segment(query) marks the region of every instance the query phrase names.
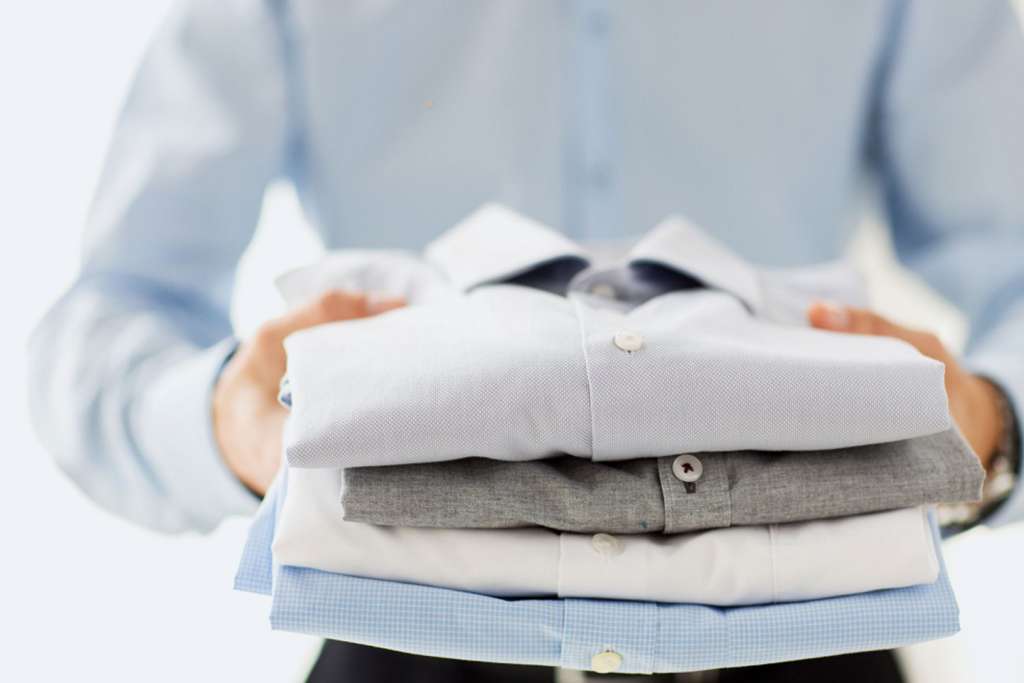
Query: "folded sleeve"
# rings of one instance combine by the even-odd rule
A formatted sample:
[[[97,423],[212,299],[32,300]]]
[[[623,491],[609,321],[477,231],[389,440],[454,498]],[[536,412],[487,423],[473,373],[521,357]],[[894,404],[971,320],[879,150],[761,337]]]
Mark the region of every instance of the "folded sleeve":
[[[84,235],[80,274],[67,293],[49,310],[29,341],[30,408],[40,438],[65,472],[99,505],[147,526],[166,531],[209,530],[227,515],[254,511],[258,500],[227,470],[212,433],[211,392],[221,368],[234,347],[228,313],[236,265],[255,228],[266,184],[286,171],[297,147],[290,125],[286,45],[278,9],[267,0],[190,0],[177,4],[143,60],[115,130]]]
[[[873,128],[895,247],[902,261],[965,312],[971,324],[971,337],[964,362],[972,371],[989,376],[1005,389],[1018,409],[1024,404],[1024,42],[1020,21],[1010,0],[979,0],[957,3],[937,3],[926,0],[907,0],[901,3],[880,80],[879,97]],[[989,522],[999,524],[1024,518],[1024,489],[1020,488]]]

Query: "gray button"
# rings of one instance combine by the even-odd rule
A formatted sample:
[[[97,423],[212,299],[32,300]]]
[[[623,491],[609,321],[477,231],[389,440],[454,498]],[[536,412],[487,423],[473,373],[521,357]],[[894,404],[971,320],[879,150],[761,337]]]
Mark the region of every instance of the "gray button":
[[[672,469],[675,476],[680,480],[687,483],[693,483],[699,480],[703,472],[703,467],[701,461],[693,455],[687,454],[683,454],[675,458],[672,465]]]

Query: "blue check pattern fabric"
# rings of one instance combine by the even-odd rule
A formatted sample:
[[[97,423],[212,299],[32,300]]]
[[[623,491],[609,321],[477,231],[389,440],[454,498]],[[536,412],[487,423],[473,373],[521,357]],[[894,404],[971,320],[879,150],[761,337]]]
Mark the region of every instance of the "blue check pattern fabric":
[[[253,522],[235,582],[236,589],[270,595],[272,628],[424,655],[505,663],[548,665],[571,669],[590,669],[593,656],[609,649],[623,656],[619,673],[682,672],[758,664],[896,647],[952,635],[959,630],[958,609],[940,553],[940,577],[931,584],[804,602],[718,609],[704,605],[568,599],[500,599],[472,593],[356,577],[272,563],[271,545],[284,482],[279,477]],[[934,541],[939,544],[938,531],[932,514]]]

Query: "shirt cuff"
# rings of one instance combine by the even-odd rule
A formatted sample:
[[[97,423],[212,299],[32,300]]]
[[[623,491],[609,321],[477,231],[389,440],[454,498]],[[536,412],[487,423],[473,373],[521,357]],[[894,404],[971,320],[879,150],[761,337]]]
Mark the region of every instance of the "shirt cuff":
[[[140,449],[169,499],[177,503],[191,527],[201,531],[211,530],[227,515],[253,515],[260,499],[236,478],[222,457],[214,434],[212,414],[213,388],[225,363],[237,346],[236,339],[228,338],[213,346],[164,368],[142,395],[136,417],[136,432]]]
[[[1018,440],[1014,446],[1017,450],[1018,470],[1020,466],[1020,454],[1021,444],[1019,439],[1022,416],[1021,410],[1024,405],[1024,358],[1000,356],[981,355],[966,360],[965,364],[971,372],[988,378],[998,386],[1012,407],[1016,425],[1005,425],[1007,429],[1013,430]],[[1018,483],[1006,498],[980,520],[985,526],[998,527],[1024,519],[1024,488]]]

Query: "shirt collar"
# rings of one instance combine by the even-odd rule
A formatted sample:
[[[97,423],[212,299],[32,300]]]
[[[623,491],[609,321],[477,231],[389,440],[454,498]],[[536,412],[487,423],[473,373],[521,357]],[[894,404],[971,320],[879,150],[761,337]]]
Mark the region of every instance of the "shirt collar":
[[[593,261],[587,250],[556,231],[498,204],[485,204],[426,246],[425,257],[439,268],[456,287],[466,290],[485,284],[506,281],[543,266],[565,260],[577,264],[580,270]],[[638,241],[625,257],[630,265],[654,264],[694,278],[706,286],[732,293],[754,312],[760,310],[762,297],[759,274],[753,266],[682,217],[672,215]]]
[[[439,267],[454,285],[464,290],[469,290],[479,285],[507,280],[524,274],[541,266],[565,259],[576,261],[581,269],[591,262],[584,249],[561,234],[499,204],[485,204],[425,247],[425,257]]]
[[[708,287],[723,290],[737,297],[750,309],[755,312],[761,309],[762,297],[760,277],[755,267],[685,219],[679,216],[669,216],[637,243],[629,252],[628,259],[631,264],[653,263],[692,277]]]

